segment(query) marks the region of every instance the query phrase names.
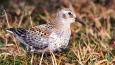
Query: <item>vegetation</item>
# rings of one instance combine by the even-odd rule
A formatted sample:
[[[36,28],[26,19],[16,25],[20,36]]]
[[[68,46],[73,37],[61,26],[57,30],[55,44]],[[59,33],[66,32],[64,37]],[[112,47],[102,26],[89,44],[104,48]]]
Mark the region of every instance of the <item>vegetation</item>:
[[[71,39],[69,44],[68,49],[62,52],[50,54],[45,54],[42,63],[44,65],[53,65],[53,63],[58,65],[115,65],[115,10],[114,5],[115,7],[115,1],[113,0],[37,0],[0,0],[0,45],[0,65],[38,65],[40,62],[41,54],[34,54],[34,56],[27,52],[26,51],[24,47],[23,48],[19,41],[14,38],[16,37],[6,32],[6,29],[12,27],[16,28],[19,27],[28,28],[40,24],[46,23],[48,22],[47,20],[54,16],[56,11],[60,8],[63,7],[68,7],[68,4],[71,4],[75,10],[76,14],[80,19],[84,21],[85,25],[84,26],[79,23],[72,24],[72,34]],[[51,61],[55,61],[56,59],[56,63]],[[55,58],[54,56],[55,54]]]

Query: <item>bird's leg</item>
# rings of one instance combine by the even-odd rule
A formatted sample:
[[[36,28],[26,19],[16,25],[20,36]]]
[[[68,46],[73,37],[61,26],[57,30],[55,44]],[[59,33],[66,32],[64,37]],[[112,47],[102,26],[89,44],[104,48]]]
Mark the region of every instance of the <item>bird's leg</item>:
[[[33,65],[34,53],[32,53],[32,57],[30,63],[31,61],[31,65]]]
[[[57,65],[56,58],[53,52],[51,51],[50,51],[52,59],[53,65]]]
[[[41,57],[39,65],[41,65],[43,58],[45,52],[43,52]]]

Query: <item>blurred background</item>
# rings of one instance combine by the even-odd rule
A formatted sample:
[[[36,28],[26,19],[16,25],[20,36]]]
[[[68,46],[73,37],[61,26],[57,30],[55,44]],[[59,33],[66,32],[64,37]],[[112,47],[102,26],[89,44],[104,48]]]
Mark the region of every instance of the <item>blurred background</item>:
[[[70,42],[67,50],[61,53],[55,53],[57,64],[58,65],[115,65],[115,0],[0,0],[0,65],[31,65],[30,61],[31,59],[31,54],[27,54],[23,47],[21,47],[20,42],[15,39],[15,37],[5,31],[7,30],[5,29],[13,27],[15,28],[20,27],[27,28],[27,29],[33,26],[46,23],[48,22],[48,19],[50,19],[54,17],[56,13],[60,8],[67,7],[68,7],[70,3],[73,7],[75,11],[78,18],[84,21],[85,25],[84,26],[79,23],[72,24],[71,26],[72,30],[72,34]],[[40,60],[39,60],[41,55],[36,53],[32,65],[38,65]],[[51,58],[50,58],[46,56],[43,60],[43,65],[52,65]]]

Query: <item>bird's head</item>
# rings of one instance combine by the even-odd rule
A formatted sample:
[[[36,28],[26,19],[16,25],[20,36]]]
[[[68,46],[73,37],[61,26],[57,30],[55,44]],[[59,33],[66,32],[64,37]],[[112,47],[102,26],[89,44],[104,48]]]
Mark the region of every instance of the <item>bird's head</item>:
[[[77,22],[82,23],[80,24],[85,25],[84,21],[83,21],[78,17],[76,15],[73,9],[71,8],[64,8],[60,10],[59,10],[56,17],[57,18],[59,22],[61,22],[66,25],[70,25],[72,23],[76,21]]]
[[[70,24],[74,22],[75,22],[76,15],[75,14],[71,9],[67,8],[62,8],[64,9],[59,10],[57,14],[57,17],[58,21],[59,21],[65,24]]]

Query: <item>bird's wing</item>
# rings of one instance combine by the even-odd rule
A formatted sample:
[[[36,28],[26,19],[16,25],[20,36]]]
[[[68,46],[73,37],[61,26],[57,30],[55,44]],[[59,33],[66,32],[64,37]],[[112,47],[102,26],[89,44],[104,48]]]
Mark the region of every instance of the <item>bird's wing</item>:
[[[36,26],[28,30],[21,28],[14,29],[14,28],[7,29],[7,31],[8,31],[15,34],[18,38],[18,39],[22,39],[19,41],[35,48],[36,49],[43,49],[47,47],[49,43],[48,42],[48,38],[51,33],[51,32],[48,31],[46,27],[42,27]]]
[[[51,33],[52,31],[55,27],[54,25],[48,24],[45,24],[37,26],[41,29],[47,30],[47,31]]]

